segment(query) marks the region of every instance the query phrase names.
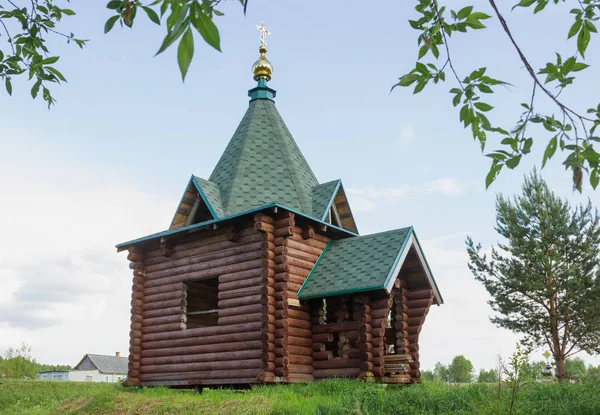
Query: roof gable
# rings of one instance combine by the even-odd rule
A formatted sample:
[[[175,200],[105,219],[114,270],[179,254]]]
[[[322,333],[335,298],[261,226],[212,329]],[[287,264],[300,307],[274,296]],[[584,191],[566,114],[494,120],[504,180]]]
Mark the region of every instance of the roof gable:
[[[127,374],[128,370],[128,357],[120,357],[100,355],[90,354],[85,355],[101,373]]]
[[[298,294],[299,299],[305,299],[376,290],[385,290],[389,292],[409,251],[413,246],[417,249],[426,269],[426,275],[439,303],[441,299],[433,278],[416,239],[412,227],[333,241],[328,244]]]
[[[341,179],[339,179],[312,187],[312,216],[320,220],[326,221],[331,212],[331,208],[335,209],[335,213],[339,218],[341,222],[339,226],[354,233],[359,233],[343,187]]]
[[[251,100],[247,111],[210,177],[210,181],[216,183],[220,190],[223,214],[229,216],[271,203],[276,202],[310,215],[312,214],[312,187],[319,184],[317,180],[282,119],[273,102],[266,99]]]

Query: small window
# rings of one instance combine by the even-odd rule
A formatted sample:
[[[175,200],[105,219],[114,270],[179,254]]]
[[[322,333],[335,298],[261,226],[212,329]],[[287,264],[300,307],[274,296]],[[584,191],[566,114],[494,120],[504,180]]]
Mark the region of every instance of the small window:
[[[218,326],[218,315],[217,311],[218,305],[218,278],[212,278],[196,281],[192,281],[185,283],[184,288],[186,291],[186,306],[187,328],[194,328]]]
[[[105,376],[105,382],[109,382],[109,377],[107,376]]]
[[[186,226],[190,225],[205,222],[214,219],[208,207],[204,201],[199,193],[196,195],[196,199],[186,222]]]
[[[91,376],[85,376],[85,381],[87,382],[91,382],[93,381],[93,377]]]

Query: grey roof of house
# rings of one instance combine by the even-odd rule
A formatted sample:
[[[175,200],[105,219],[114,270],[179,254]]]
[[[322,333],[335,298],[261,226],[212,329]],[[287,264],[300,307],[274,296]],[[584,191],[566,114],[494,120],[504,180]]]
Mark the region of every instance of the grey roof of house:
[[[97,369],[102,373],[127,374],[128,370],[128,358],[93,354],[88,354],[86,355]]]

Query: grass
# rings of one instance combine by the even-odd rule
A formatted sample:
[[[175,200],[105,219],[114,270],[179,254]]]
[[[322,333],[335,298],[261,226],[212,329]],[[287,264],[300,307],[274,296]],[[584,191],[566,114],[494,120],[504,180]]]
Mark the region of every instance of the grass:
[[[507,414],[509,397],[505,390],[499,401],[495,386],[483,384],[458,385],[426,384],[402,387],[363,383],[358,381],[331,380],[308,384],[258,386],[246,391],[223,389],[204,390],[200,395],[191,390],[175,390],[164,388],[126,388],[120,385],[64,382],[22,381],[0,381],[0,414],[194,414],[245,415],[266,414],[299,415],[307,414],[336,415],[408,414],[412,415],[439,414]],[[600,413],[600,383],[591,382],[582,384],[532,384],[522,389],[519,394],[515,413],[528,415],[541,414],[548,415],[557,414],[595,415]]]

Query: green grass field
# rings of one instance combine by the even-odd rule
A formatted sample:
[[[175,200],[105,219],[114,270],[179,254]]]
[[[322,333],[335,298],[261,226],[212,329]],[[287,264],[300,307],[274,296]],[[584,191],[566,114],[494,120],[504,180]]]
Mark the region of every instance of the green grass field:
[[[364,414],[508,414],[509,398],[506,389],[498,401],[496,388],[492,385],[473,384],[453,386],[449,385],[425,384],[406,387],[388,387],[356,381],[332,380],[311,384],[260,386],[244,391],[205,389],[201,395],[191,390],[173,390],[165,388],[125,388],[120,385],[64,382],[22,381],[0,381],[0,414],[229,414],[233,415],[252,414]],[[582,384],[531,384],[521,390],[518,396],[515,414],[586,414],[595,415],[600,414],[600,383],[591,382]]]

